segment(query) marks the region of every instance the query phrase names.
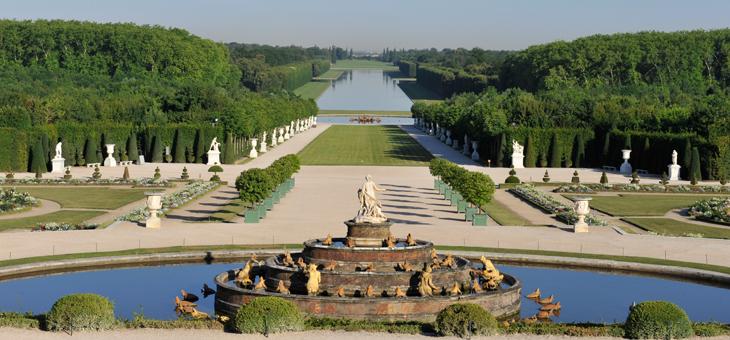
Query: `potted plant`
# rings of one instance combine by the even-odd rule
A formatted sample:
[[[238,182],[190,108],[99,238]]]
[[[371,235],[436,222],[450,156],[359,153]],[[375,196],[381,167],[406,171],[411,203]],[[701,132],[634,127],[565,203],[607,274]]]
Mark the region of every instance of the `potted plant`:
[[[212,165],[214,166],[209,167],[208,172],[213,172],[214,174],[210,179],[210,181],[215,182],[220,182],[220,177],[216,173],[223,172],[223,168],[221,166],[217,165]]]

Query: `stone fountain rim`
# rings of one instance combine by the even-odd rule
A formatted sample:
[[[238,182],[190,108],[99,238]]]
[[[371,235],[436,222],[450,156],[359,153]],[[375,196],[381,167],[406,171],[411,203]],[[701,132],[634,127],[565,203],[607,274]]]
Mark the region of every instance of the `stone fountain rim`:
[[[318,272],[329,275],[358,275],[381,276],[401,275],[408,274],[412,275],[420,271],[414,269],[413,271],[407,272],[398,271],[390,272],[376,272],[354,271],[350,272],[336,271],[325,271],[321,270]],[[300,270],[296,267],[292,267],[280,265],[274,262],[278,255],[268,257],[264,260],[265,266],[270,268],[293,273]],[[455,269],[450,267],[433,269],[434,273],[438,272],[455,271],[468,269],[467,266],[473,262],[462,256],[454,255],[454,258],[463,264]],[[394,264],[398,262],[387,262],[383,261],[379,263]],[[349,262],[352,263],[359,263],[372,262],[370,261],[363,262]],[[338,263],[343,263],[343,261],[334,261]],[[300,253],[291,253],[294,254],[302,254]]]
[[[431,248],[435,247],[432,242],[424,240],[414,240],[417,244],[416,246],[398,247],[394,248],[382,247],[364,247],[360,246],[354,247],[339,247],[337,248],[320,244],[316,244],[316,242],[320,242],[325,239],[311,239],[304,242],[303,245],[306,247],[312,248],[332,250],[343,251],[366,251],[370,252],[375,251],[413,251]],[[332,240],[344,241],[347,239],[343,237],[344,238],[332,238]],[[398,240],[405,240],[405,239],[395,239]]]

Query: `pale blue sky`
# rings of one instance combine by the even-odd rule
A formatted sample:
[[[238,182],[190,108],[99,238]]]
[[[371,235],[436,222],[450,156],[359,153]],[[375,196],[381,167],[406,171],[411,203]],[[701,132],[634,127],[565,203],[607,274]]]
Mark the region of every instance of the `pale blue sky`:
[[[326,46],[333,45],[378,51],[385,47],[410,48],[479,47],[487,49],[521,49],[530,45],[558,40],[571,40],[578,37],[599,33],[632,32],[647,30],[667,31],[722,28],[730,27],[730,0],[531,0],[507,0],[501,1],[479,0],[338,0],[264,0],[258,1],[230,0],[0,0],[0,17],[19,19],[72,19],[105,22],[131,22],[184,28],[195,34],[222,42],[231,41],[280,45]]]

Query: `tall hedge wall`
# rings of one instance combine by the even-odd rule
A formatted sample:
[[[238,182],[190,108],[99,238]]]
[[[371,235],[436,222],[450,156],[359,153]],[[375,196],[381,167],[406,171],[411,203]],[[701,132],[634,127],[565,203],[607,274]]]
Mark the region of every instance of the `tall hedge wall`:
[[[446,68],[423,64],[418,64],[416,70],[417,82],[421,85],[445,97],[450,97],[455,94],[468,92],[479,93],[487,89],[488,79],[483,75],[466,73],[462,70],[455,71]],[[405,67],[404,65],[401,69],[401,73]]]
[[[417,75],[418,63],[402,60],[398,62],[399,71],[403,74],[408,76],[409,77],[416,77]]]
[[[31,145],[28,145],[28,140],[26,132],[11,128],[0,128],[0,171],[25,171],[28,166],[28,152]]]
[[[330,69],[331,65],[329,60],[316,60],[312,61],[312,77],[317,77],[328,71]]]

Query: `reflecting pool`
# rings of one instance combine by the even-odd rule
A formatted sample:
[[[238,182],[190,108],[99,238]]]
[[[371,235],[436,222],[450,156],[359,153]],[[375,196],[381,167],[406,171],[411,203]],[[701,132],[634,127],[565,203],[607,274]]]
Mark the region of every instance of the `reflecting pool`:
[[[330,87],[318,98],[317,103],[320,110],[352,110],[375,111],[410,111],[412,102],[397,84],[398,80],[392,77],[390,72],[375,70],[347,70],[336,80],[331,82]]]

